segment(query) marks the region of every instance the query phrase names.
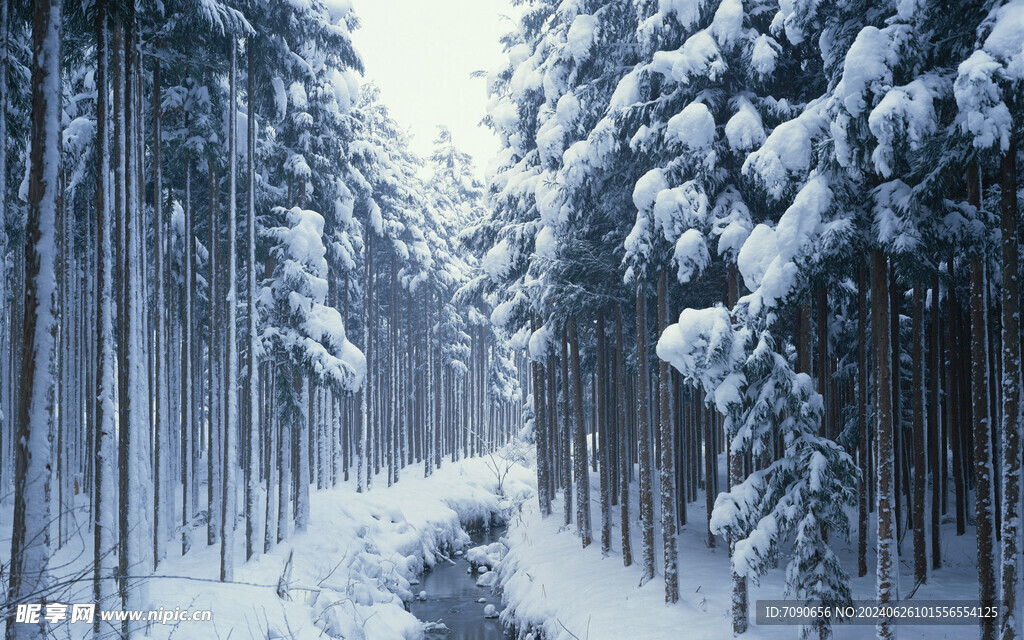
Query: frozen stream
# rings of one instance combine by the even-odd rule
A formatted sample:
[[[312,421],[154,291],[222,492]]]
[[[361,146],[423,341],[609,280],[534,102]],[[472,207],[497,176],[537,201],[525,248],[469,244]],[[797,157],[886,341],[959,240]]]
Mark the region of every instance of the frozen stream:
[[[426,601],[417,600],[410,604],[410,611],[424,622],[442,622],[447,628],[447,632],[442,630],[428,631],[426,638],[448,638],[452,640],[502,640],[504,636],[502,625],[497,618],[485,619],[484,610],[489,603],[501,610],[500,595],[492,594],[490,588],[476,586],[477,573],[469,573],[470,565],[464,556],[458,556],[453,564],[442,560],[431,570],[423,574],[420,585],[411,587],[415,592],[426,591]],[[493,527],[489,530],[472,534],[472,545],[489,544],[498,540],[505,531],[505,527]]]

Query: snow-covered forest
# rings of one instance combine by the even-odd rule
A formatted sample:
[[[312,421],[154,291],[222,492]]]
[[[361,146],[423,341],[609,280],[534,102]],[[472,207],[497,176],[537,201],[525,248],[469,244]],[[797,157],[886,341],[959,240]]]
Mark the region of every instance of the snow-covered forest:
[[[0,0],[0,581],[7,638],[332,638],[382,640],[434,637],[550,640],[644,638],[1021,638],[1021,348],[1017,161],[1024,124],[1024,0],[509,0],[501,66],[480,72],[490,102],[478,118],[500,141],[495,158],[470,157],[449,128],[434,129],[432,153],[417,155],[353,42],[362,0]],[[855,603],[972,605],[994,613],[921,626],[887,616],[858,626],[839,613],[776,626],[754,614],[759,599],[835,608]],[[460,629],[439,590],[446,567],[469,571],[474,620]],[[209,621],[99,616],[104,612],[212,610]],[[76,602],[96,604],[95,620],[65,615]],[[395,56],[418,55],[396,39]]]

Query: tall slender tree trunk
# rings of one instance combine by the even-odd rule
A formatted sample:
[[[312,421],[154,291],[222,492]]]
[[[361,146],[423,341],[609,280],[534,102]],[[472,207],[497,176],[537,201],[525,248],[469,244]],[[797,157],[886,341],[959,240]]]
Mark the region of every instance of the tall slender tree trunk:
[[[894,452],[896,473],[894,477],[895,495],[894,509],[896,526],[897,546],[901,545],[903,532],[902,526],[904,509],[907,509],[908,528],[912,526],[910,508],[910,486],[906,460],[906,448],[902,411],[902,369],[900,345],[901,338],[900,329],[900,307],[901,299],[895,267],[890,262],[889,269],[890,320],[891,373],[894,431]]]
[[[1018,636],[1017,586],[1021,560],[1019,547],[1020,521],[1021,434],[1020,396],[1021,378],[1020,345],[1017,205],[1016,145],[1012,143],[1001,160],[1002,282],[1002,480],[1002,509],[1000,614],[1001,640],[1016,640]]]
[[[13,370],[13,337],[15,320],[12,312],[14,305],[8,303],[8,277],[7,258],[10,239],[6,231],[8,213],[7,200],[7,158],[8,140],[7,119],[8,107],[9,26],[10,0],[0,0],[0,39],[2,46],[0,53],[0,256],[5,256],[0,261],[0,383],[3,387],[0,391],[0,491],[7,491],[9,476],[8,452],[13,448],[13,436],[15,429],[12,418],[16,411],[13,406],[14,401],[15,374]]]
[[[266,488],[266,498],[264,522],[264,553],[269,553],[277,540],[277,527],[279,523],[274,510],[275,500],[274,488],[279,484],[279,472],[280,442],[278,436],[280,430],[278,426],[278,412],[269,409],[265,413],[266,432],[264,452],[264,457],[266,468],[265,484]],[[264,379],[265,398],[274,398],[277,378],[275,361],[271,360],[265,363],[265,370],[267,374]]]
[[[941,470],[946,463],[940,424],[939,405],[940,399],[939,350],[941,326],[939,307],[940,289],[937,269],[932,275],[931,286],[931,323],[929,335],[928,368],[929,375],[928,412],[928,446],[931,493],[931,546],[932,568],[937,569],[941,568],[940,527],[941,495],[944,491],[943,477]]]
[[[182,467],[182,555],[187,552],[191,543],[189,530],[192,510],[195,501],[193,497],[194,453],[195,446],[194,407],[193,391],[195,375],[193,371],[194,354],[197,347],[193,344],[192,331],[193,324],[194,254],[190,183],[191,179],[191,159],[188,153],[184,153],[184,162],[185,166],[183,208],[183,264],[181,338],[181,399],[182,409],[181,413]],[[186,114],[185,122],[187,131],[188,118]]]
[[[226,396],[227,420],[224,426],[223,479],[221,519],[221,558],[220,581],[233,581],[235,516],[236,509],[235,500],[237,486],[236,473],[237,460],[238,402],[237,382],[238,377],[237,322],[237,199],[236,195],[237,137],[237,93],[236,89],[237,45],[233,36],[230,40],[230,52],[228,116],[228,153],[229,157],[228,180],[228,220],[226,317],[227,347]]]
[[[698,428],[702,429],[703,444],[706,523],[707,546],[714,549],[717,540],[711,530],[711,518],[716,492],[717,474],[714,415],[712,411],[704,406],[698,401],[695,405],[697,409]],[[697,396],[698,391],[695,387],[692,395]]]
[[[368,470],[368,437],[373,408],[372,398],[373,380],[373,350],[371,326],[374,321],[373,300],[373,251],[374,237],[372,231],[367,235],[365,259],[365,294],[363,331],[364,351],[366,358],[367,368],[366,381],[361,393],[362,417],[359,436],[357,440],[357,492],[362,492],[365,488],[369,488],[367,480]]]
[[[894,503],[895,499],[894,478],[893,435],[894,427],[892,398],[891,337],[888,281],[886,259],[881,250],[873,248],[871,257],[872,326],[875,346],[877,470],[877,572],[876,595],[881,606],[887,604],[898,598],[897,583],[898,552],[895,541]],[[890,621],[884,620],[876,626],[877,637],[881,640],[890,640],[895,637],[895,630]]]
[[[117,509],[114,480],[116,454],[114,440],[117,426],[115,408],[116,393],[114,369],[115,365],[113,318],[113,263],[115,259],[111,235],[112,229],[107,183],[110,155],[108,138],[107,77],[108,67],[107,0],[96,0],[97,66],[95,80],[97,88],[97,113],[96,144],[98,159],[96,190],[98,274],[97,279],[96,316],[100,326],[96,333],[97,373],[96,427],[95,431],[94,496],[94,584],[93,595],[96,603],[106,608],[115,606],[114,579],[117,575],[115,514]],[[102,628],[98,615],[94,622],[94,635],[99,637],[113,630]]]
[[[126,241],[127,215],[126,209],[125,106],[125,49],[124,26],[119,12],[114,12],[112,16],[114,21],[112,42],[114,63],[112,73],[113,95],[114,143],[113,161],[114,169],[114,218],[118,236],[115,243],[115,284],[117,300],[116,323],[117,386],[118,400],[117,464],[118,468],[118,567],[117,580],[119,604],[123,604],[125,595],[124,580],[127,573],[127,555],[124,548],[128,527],[125,499],[128,489],[129,477],[127,471],[128,461],[129,389],[130,374],[128,368],[127,346],[128,340],[128,320],[126,254],[129,249]]]
[[[557,388],[555,351],[553,345],[549,345],[547,353],[547,364],[545,368],[547,387],[546,393],[548,414],[547,426],[545,442],[547,455],[546,462],[547,495],[549,501],[554,500],[557,492],[559,438],[558,421],[558,393]]]
[[[154,261],[156,285],[155,298],[155,349],[153,353],[154,370],[155,418],[153,457],[154,461],[153,550],[155,565],[164,557],[166,518],[171,497],[165,494],[165,487],[169,479],[168,443],[170,432],[169,426],[170,414],[167,398],[168,364],[164,357],[164,343],[167,338],[167,330],[165,318],[164,265],[163,253],[164,249],[162,198],[161,135],[161,69],[159,59],[155,59],[153,66],[152,110],[153,124],[153,219],[155,260]]]
[[[829,438],[834,438],[831,421],[832,417],[829,410],[828,357],[829,359],[828,336],[828,297],[824,285],[818,285],[815,292],[816,302],[817,348],[817,387],[823,403],[822,419],[820,435]]]
[[[277,540],[278,544],[288,536],[288,521],[289,517],[293,468],[291,462],[293,424],[287,423],[285,415],[280,415],[276,418],[278,438],[277,456],[278,476],[278,519]],[[283,355],[277,363],[278,375],[276,394],[292,393],[293,384],[292,377],[294,373],[290,371],[291,365]]]
[[[973,413],[974,458],[976,490],[976,521],[978,560],[979,598],[983,606],[995,606],[995,573],[993,547],[993,498],[992,455],[989,404],[990,385],[989,381],[986,266],[983,256],[976,256],[970,260],[971,296],[971,381]],[[968,167],[967,186],[969,204],[980,208],[980,182],[977,165],[973,163]],[[996,628],[994,618],[984,618],[981,623],[981,640],[996,640]]]
[[[668,362],[662,359],[658,359],[660,416],[660,442],[661,518],[664,554],[665,600],[670,604],[679,601],[679,592],[676,541],[675,483],[674,452],[675,448],[673,426],[671,419],[671,382]],[[667,278],[665,270],[660,271],[658,284],[657,320],[659,337],[668,326],[667,309]]]
[[[256,532],[258,528],[257,514],[259,499],[259,469],[256,461],[259,451],[259,427],[260,419],[259,394],[259,338],[257,334],[255,241],[256,236],[255,175],[256,116],[255,109],[255,67],[252,47],[254,43],[251,39],[246,47],[247,61],[247,94],[248,98],[246,161],[247,182],[246,187],[247,222],[246,252],[247,278],[246,292],[247,342],[247,355],[245,389],[247,394],[248,408],[244,433],[246,437],[246,457],[248,461],[245,496],[246,504],[246,561],[256,554]]]
[[[927,558],[925,524],[925,487],[926,483],[925,460],[925,430],[924,346],[924,290],[922,282],[914,282],[912,310],[912,392],[914,471],[913,485],[914,563],[915,584],[927,583]]]
[[[960,374],[963,366],[960,355],[961,313],[957,299],[953,257],[951,254],[947,262],[949,281],[947,293],[947,336],[946,343],[949,355],[947,371],[946,419],[949,426],[952,454],[952,470],[954,478],[956,522],[956,536],[964,535],[966,528],[966,515],[967,509],[965,456],[962,432],[965,427],[962,417],[963,409],[959,401],[963,392],[961,387],[967,383]]]
[[[601,527],[601,544],[603,554],[611,551],[611,531],[610,482],[611,476],[609,468],[609,433],[608,388],[606,365],[607,359],[607,352],[605,338],[605,323],[604,310],[599,308],[597,312],[597,347],[596,356],[597,366],[596,387],[598,399],[597,409],[598,413],[598,424],[596,428],[599,435],[599,450],[595,452],[595,456],[600,455],[599,477],[600,481]]]
[[[735,565],[731,563],[732,569],[732,618],[734,635],[739,635],[746,632],[748,625],[748,593],[746,576],[738,573],[735,569]],[[827,322],[827,297],[821,288],[819,295],[819,359],[827,364],[827,345],[828,341]],[[729,483],[730,489],[742,483],[744,479],[744,454],[739,450],[735,451],[729,450],[727,454]],[[727,304],[730,308],[738,302],[739,294],[739,273],[735,264],[729,264],[727,271]],[[729,540],[729,553],[731,559],[735,551],[735,540]],[[827,367],[822,365],[822,381],[827,375]],[[819,382],[819,389],[823,387]],[[826,433],[829,427],[825,426]]]
[[[50,454],[55,422],[55,367],[57,358],[56,279],[56,224],[59,159],[58,145],[61,86],[60,74],[61,22],[62,0],[35,2],[33,13],[32,109],[28,212],[26,223],[26,267],[25,308],[18,410],[18,437],[16,446],[14,519],[9,576],[9,602],[34,602],[49,589]],[[38,625],[16,624],[11,616],[7,622],[7,637],[16,640],[48,637],[44,619]]]
[[[652,486],[652,470],[649,413],[648,372],[646,298],[642,283],[638,278],[636,293],[636,336],[638,360],[637,391],[637,418],[639,470],[639,497],[642,534],[643,572],[642,581],[646,582],[653,578],[655,573],[654,522]]]
[[[443,359],[441,344],[442,337],[441,328],[444,307],[440,289],[437,293],[438,300],[437,317],[437,337],[435,349],[435,364],[434,375],[435,391],[438,395],[435,407],[433,434],[434,438],[433,446],[434,468],[439,469],[441,464],[442,449],[441,432],[442,401]],[[547,506],[547,513],[550,513],[550,502]]]
[[[534,389],[535,406],[534,415],[534,422],[537,433],[537,491],[541,504],[541,513],[546,516],[551,514],[551,463],[550,446],[555,425],[551,421],[551,415],[550,404],[558,400],[550,396],[548,384],[548,372],[551,368],[550,364],[545,368],[543,354],[534,354],[537,359],[537,383]],[[538,331],[540,331],[540,319],[538,319]]]
[[[310,512],[310,457],[309,453],[310,443],[311,425],[314,415],[309,378],[295,371],[293,381],[300,408],[296,415],[297,421],[295,426],[297,431],[295,477],[297,484],[295,508],[295,530],[300,532],[307,530]]]
[[[138,22],[134,6],[130,4],[123,18],[125,27],[123,40],[124,62],[123,95],[124,124],[122,131],[124,164],[123,178],[124,216],[124,342],[118,344],[126,351],[125,362],[126,388],[125,392],[126,420],[119,428],[120,442],[120,475],[122,500],[120,506],[120,565],[122,602],[126,609],[138,609],[146,599],[146,584],[133,578],[152,570],[148,555],[149,546],[142,543],[150,534],[147,482],[150,472],[150,423],[148,392],[147,352],[145,348],[144,274],[142,224],[138,175],[142,159],[138,155],[139,118],[140,105],[136,89],[140,66],[137,36]],[[129,637],[135,635],[140,625],[126,620],[122,626],[122,633]]]
[[[220,465],[218,428],[221,414],[219,405],[220,391],[218,372],[220,361],[220,349],[219,338],[221,326],[219,297],[220,285],[218,274],[218,258],[219,252],[217,232],[218,223],[217,208],[217,195],[219,184],[212,158],[208,158],[209,222],[208,250],[209,260],[209,327],[207,359],[207,449],[206,453],[207,465],[207,503],[208,511],[207,534],[207,545],[214,546],[218,541],[221,518],[219,511],[221,505],[219,495],[222,486],[218,475]]]
[[[618,490],[619,494],[620,524],[622,543],[621,547],[624,566],[632,566],[632,553],[630,535],[631,521],[630,523],[629,469],[632,465],[626,434],[626,385],[624,343],[621,306],[617,303],[615,319],[616,351],[616,374],[617,382],[616,386],[618,417],[617,423],[618,433],[619,460],[620,468],[618,477],[619,483]]]
[[[569,525],[572,520],[572,510],[573,500],[572,477],[570,446],[572,441],[572,427],[570,405],[570,390],[568,370],[569,355],[568,344],[565,330],[561,334],[561,357],[562,401],[563,427],[559,441],[561,464],[559,468],[563,493],[564,524]]]
[[[537,452],[537,490],[540,513],[544,516],[551,515],[550,498],[547,491],[549,485],[547,477],[548,472],[547,465],[546,439],[549,429],[546,423],[548,419],[546,401],[546,382],[544,369],[540,354],[531,354],[533,375],[533,401],[534,427]],[[533,317],[532,329],[535,333],[540,330],[539,318]]]
[[[584,424],[581,370],[578,338],[575,320],[571,315],[567,321],[567,337],[571,351],[570,366],[574,427],[574,470],[576,479],[577,509],[577,526],[584,549],[592,542],[591,518],[590,509],[588,461],[586,435]]]
[[[858,578],[867,575],[867,537],[869,522],[868,511],[870,476],[868,472],[868,465],[870,457],[870,433],[867,420],[868,412],[868,381],[867,302],[868,291],[867,276],[867,265],[862,262],[858,268],[858,316],[857,327],[858,337],[857,406],[859,433],[858,464],[861,473],[858,496]]]

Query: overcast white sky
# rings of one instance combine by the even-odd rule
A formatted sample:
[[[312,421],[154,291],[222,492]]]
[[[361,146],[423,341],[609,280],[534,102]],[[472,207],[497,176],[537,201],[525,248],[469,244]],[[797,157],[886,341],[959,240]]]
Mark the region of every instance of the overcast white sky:
[[[412,149],[424,158],[429,155],[438,125],[449,126],[456,144],[474,156],[479,172],[485,167],[498,149],[498,140],[486,127],[478,126],[485,113],[487,98],[484,78],[470,78],[472,71],[491,69],[504,58],[499,38],[511,25],[500,16],[510,14],[509,0],[355,0],[353,7],[363,24],[352,36],[366,68],[365,81],[373,81],[381,88],[382,96],[396,120],[412,134]]]

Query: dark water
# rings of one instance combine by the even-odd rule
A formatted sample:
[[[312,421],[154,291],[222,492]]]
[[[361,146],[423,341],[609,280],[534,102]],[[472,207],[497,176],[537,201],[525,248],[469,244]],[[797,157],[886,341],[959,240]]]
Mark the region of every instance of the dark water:
[[[410,611],[423,622],[442,622],[448,627],[447,631],[428,631],[426,637],[430,639],[447,638],[451,640],[501,640],[505,637],[501,623],[497,618],[484,619],[484,607],[492,603],[500,612],[501,608],[500,595],[492,594],[490,588],[476,586],[477,573],[468,573],[469,563],[462,556],[454,558],[455,565],[443,560],[420,578],[421,583],[410,588],[415,594],[426,590],[426,601],[417,600],[410,604]],[[493,527],[489,530],[472,535],[472,547],[497,541],[504,532],[504,527]],[[477,601],[484,597],[484,602]]]

